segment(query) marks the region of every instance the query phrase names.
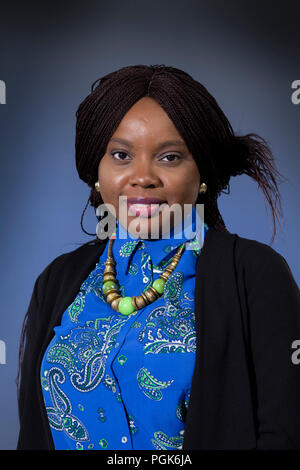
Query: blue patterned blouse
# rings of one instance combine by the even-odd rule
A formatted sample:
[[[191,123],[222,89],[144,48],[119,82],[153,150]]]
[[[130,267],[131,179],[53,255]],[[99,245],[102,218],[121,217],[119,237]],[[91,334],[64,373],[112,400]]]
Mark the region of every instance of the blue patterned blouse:
[[[54,336],[45,352],[41,367],[41,382],[44,400],[55,449],[169,450],[182,448],[186,412],[195,362],[196,338],[194,315],[194,293],[196,264],[208,226],[202,224],[199,232],[195,235],[197,213],[194,206],[184,230],[172,230],[170,238],[151,240],[134,238],[117,222],[117,235],[113,245],[113,254],[116,261],[116,274],[123,296],[137,295],[146,290],[165,268],[181,243],[186,242],[186,248],[176,268],[166,283],[163,296],[151,304],[126,316],[114,311],[107,302],[101,289],[108,248],[107,244],[94,269],[83,283],[75,299],[62,315],[61,325],[54,328]]]

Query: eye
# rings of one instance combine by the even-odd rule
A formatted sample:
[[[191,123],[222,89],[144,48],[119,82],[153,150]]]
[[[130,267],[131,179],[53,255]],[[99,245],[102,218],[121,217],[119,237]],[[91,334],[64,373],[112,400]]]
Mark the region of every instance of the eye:
[[[112,152],[111,155],[118,160],[124,161],[124,159],[122,158],[116,158],[115,156],[116,154],[123,155],[128,155],[126,152],[118,151],[114,152]]]
[[[172,157],[176,157],[177,160],[182,159],[180,158],[182,157],[176,154],[169,154],[165,156],[160,160],[162,160],[166,158]],[[177,161],[174,159],[170,160],[167,161],[172,162]]]

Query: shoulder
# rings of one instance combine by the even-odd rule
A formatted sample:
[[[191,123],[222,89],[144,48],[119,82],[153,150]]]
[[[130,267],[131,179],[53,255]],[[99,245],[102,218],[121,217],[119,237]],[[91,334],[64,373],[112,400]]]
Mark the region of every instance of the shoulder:
[[[299,289],[289,265],[285,258],[277,251],[267,244],[251,239],[241,237],[235,234],[235,255],[234,260],[238,277],[242,278],[244,283],[249,290],[254,292],[256,290],[263,289],[265,295],[269,293],[275,297],[284,291],[289,293],[289,295],[299,299]]]
[[[253,239],[242,237],[236,233],[232,233],[228,231],[225,232],[210,228],[207,233],[207,245],[210,246],[212,251],[218,250],[222,252],[226,251],[230,258],[230,253],[234,253],[235,262],[238,266],[243,265],[256,265],[256,266],[265,262],[270,263],[282,263],[286,264],[286,262],[282,255],[270,246],[262,242]]]
[[[67,271],[72,272],[80,270],[85,263],[89,264],[89,260],[94,260],[98,253],[99,255],[103,250],[107,241],[96,239],[81,245],[73,250],[63,253],[54,258],[44,269],[37,278],[36,284],[39,284],[41,290],[48,282],[50,277],[54,279],[59,278],[62,273]]]
[[[235,234],[235,259],[238,266],[248,267],[248,269],[253,269],[257,272],[257,269],[264,270],[269,270],[276,269],[285,270],[289,269],[287,262],[283,256],[276,250],[270,246],[262,242],[252,239],[246,238]]]
[[[286,280],[291,279],[295,282],[289,266],[285,258],[276,250],[267,244],[253,239],[242,237],[235,233],[227,232],[221,232],[214,229],[210,229],[207,234],[211,231],[209,244],[211,245],[212,251],[226,252],[228,255],[221,258],[229,262],[233,255],[234,266],[239,277],[243,276],[244,280],[259,279],[263,280],[265,276],[271,278],[277,276],[278,279]]]
[[[92,240],[92,241],[85,243],[74,249],[70,251],[61,254],[55,258],[53,260],[50,264],[52,268],[59,269],[59,267],[68,264],[75,264],[83,259],[85,259],[89,256],[91,256],[98,251],[105,245],[105,241],[97,240]]]

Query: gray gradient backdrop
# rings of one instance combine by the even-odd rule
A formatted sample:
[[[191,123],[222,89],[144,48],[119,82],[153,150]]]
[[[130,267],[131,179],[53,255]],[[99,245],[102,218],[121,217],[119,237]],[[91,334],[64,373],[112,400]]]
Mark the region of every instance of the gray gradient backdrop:
[[[300,2],[286,2],[277,6],[271,1],[156,1],[93,1],[75,2],[0,2],[0,79],[7,83],[7,104],[0,105],[1,223],[1,311],[0,338],[7,343],[7,365],[0,365],[0,449],[14,449],[17,441],[18,425],[15,379],[17,368],[18,345],[22,322],[27,309],[36,277],[57,256],[92,238],[81,232],[80,218],[90,190],[77,176],[74,159],[75,112],[82,99],[89,93],[91,83],[102,75],[127,65],[160,63],[182,68],[205,85],[215,97],[237,132],[257,132],[269,142],[276,158],[278,168],[289,181],[280,186],[283,202],[285,221],[272,246],[286,258],[299,286],[300,280],[299,245],[299,188],[300,106],[291,103],[291,83],[300,78],[299,23]],[[263,197],[255,182],[245,175],[231,179],[231,193],[220,197],[220,208],[230,232],[269,244],[272,230],[271,218],[267,216]],[[84,222],[85,230],[95,233],[96,222],[93,210],[89,207]]]

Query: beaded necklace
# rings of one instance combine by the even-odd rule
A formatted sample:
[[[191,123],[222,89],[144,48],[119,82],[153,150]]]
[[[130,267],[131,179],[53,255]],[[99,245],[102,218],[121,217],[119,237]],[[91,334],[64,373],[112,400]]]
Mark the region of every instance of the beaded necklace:
[[[163,295],[164,291],[164,287],[166,282],[174,270],[177,266],[185,248],[185,244],[184,243],[179,246],[176,253],[172,258],[171,262],[147,290],[139,295],[130,297],[128,296],[123,297],[120,293],[120,287],[116,277],[116,271],[115,267],[116,263],[113,257],[112,248],[116,235],[116,231],[114,231],[110,238],[108,249],[108,256],[105,265],[102,290],[105,295],[107,301],[115,311],[124,315],[129,315],[135,311],[140,309],[153,302]]]

